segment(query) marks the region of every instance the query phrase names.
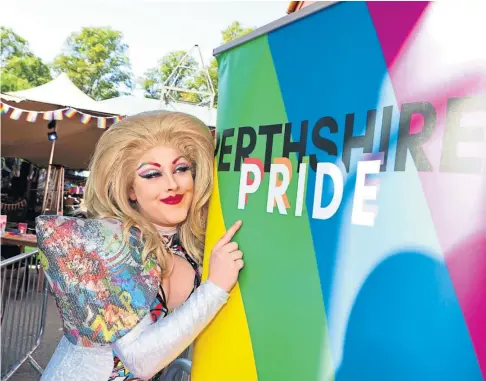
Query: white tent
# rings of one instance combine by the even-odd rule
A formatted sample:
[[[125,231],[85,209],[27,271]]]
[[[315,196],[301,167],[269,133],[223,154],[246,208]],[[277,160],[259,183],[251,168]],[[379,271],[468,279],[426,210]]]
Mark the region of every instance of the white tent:
[[[107,117],[131,115],[146,111],[159,110],[173,110],[188,113],[200,119],[207,125],[214,128],[216,124],[216,110],[185,103],[168,103],[133,95],[117,97],[112,99],[97,102],[85,94],[73,84],[66,74],[62,74],[54,80],[38,87],[0,95],[4,104],[25,110],[43,112],[69,107],[93,116]],[[11,119],[9,114],[2,115],[2,138],[1,145],[3,157],[20,157],[30,161],[40,166],[48,165],[51,148],[51,143],[47,137],[48,130],[47,126],[48,121],[39,116],[34,124],[26,120],[27,115],[25,111],[17,120]],[[53,163],[74,169],[86,169],[88,165],[96,144],[99,138],[105,130],[97,127],[97,119],[93,118],[86,124],[81,123],[81,116],[77,114],[71,118],[64,117],[56,122],[56,128],[58,137],[54,152]]]
[[[99,103],[84,93],[75,85],[72,82],[66,74],[62,73],[55,79],[43,85],[30,89],[5,93],[20,100],[26,100],[63,106],[75,107],[74,108],[100,112],[105,113],[105,112],[99,105]]]
[[[11,118],[11,112],[1,116],[2,130],[1,148],[3,157],[20,157],[30,161],[40,166],[48,166],[52,143],[48,140],[48,121],[42,119],[42,113],[38,115],[37,120],[33,123],[26,121],[27,111],[45,112],[70,107],[94,116],[109,117],[117,114],[104,112],[97,102],[85,94],[74,85],[64,73],[52,81],[35,88],[0,95],[3,104],[25,110],[17,120]],[[97,127],[97,121],[94,117],[86,124],[81,123],[81,118],[79,114],[69,118],[63,116],[62,120],[56,120],[57,139],[52,163],[75,169],[86,169],[96,143],[104,130]]]
[[[159,100],[146,98],[136,95],[130,95],[126,96],[122,96],[98,102],[100,108],[108,112],[124,115],[133,115],[142,112],[156,110],[167,110],[183,112],[194,116],[201,120],[208,126],[212,128],[216,127],[217,110],[213,108],[198,106],[193,104],[180,102],[171,102],[167,104]]]

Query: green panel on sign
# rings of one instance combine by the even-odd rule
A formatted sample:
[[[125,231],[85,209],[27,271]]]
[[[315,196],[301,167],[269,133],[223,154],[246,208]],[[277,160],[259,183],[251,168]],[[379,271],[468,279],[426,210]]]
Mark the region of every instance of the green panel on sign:
[[[265,173],[258,191],[248,196],[248,202],[244,210],[238,209],[238,200],[240,172],[234,170],[235,150],[239,127],[249,126],[258,133],[260,125],[285,124],[287,118],[266,35],[219,56],[220,93],[218,112],[218,132],[221,146],[222,130],[235,129],[233,136],[226,138],[225,145],[233,147],[231,153],[224,155],[224,163],[230,163],[230,171],[219,171],[219,183],[224,220],[227,228],[239,218],[245,222],[236,237],[245,256],[245,267],[240,276],[240,284],[254,352],[259,381],[275,381],[316,380],[320,378],[319,369],[332,370],[325,312],[307,213],[304,205],[302,216],[295,217],[295,205],[297,190],[297,158],[293,153],[290,158],[293,168],[291,181],[287,194],[290,205],[286,215],[281,215],[276,206],[273,213],[266,213],[269,173]],[[260,135],[250,158],[264,159],[265,154],[266,136]],[[282,157],[283,137],[283,133],[274,136],[272,158]],[[247,145],[250,139],[247,135],[243,145]],[[219,163],[220,149],[219,149],[217,159]]]

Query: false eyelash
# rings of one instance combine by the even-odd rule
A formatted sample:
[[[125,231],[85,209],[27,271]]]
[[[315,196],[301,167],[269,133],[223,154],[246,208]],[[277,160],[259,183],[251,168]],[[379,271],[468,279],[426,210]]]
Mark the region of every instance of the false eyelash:
[[[142,174],[139,174],[139,176],[145,179],[149,179],[154,178],[160,176],[160,172],[156,171],[149,171]]]
[[[185,172],[192,169],[192,167],[188,165],[183,165],[176,167],[175,171],[181,172]]]

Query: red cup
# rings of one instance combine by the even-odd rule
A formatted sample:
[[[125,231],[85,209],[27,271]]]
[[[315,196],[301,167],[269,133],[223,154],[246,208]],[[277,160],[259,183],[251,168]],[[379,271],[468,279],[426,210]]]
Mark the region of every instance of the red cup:
[[[20,234],[26,234],[27,230],[27,223],[18,223],[18,229]]]

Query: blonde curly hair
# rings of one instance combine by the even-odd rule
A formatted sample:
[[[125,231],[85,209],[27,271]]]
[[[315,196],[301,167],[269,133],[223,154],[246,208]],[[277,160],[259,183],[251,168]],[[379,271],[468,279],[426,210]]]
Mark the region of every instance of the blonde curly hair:
[[[89,218],[115,218],[124,225],[124,238],[128,242],[129,230],[134,226],[141,231],[144,244],[142,258],[145,260],[149,254],[155,254],[163,274],[165,273],[168,254],[154,225],[139,213],[129,200],[129,193],[135,177],[137,164],[143,153],[157,146],[165,145],[175,147],[189,159],[194,167],[194,196],[186,219],[179,227],[180,238],[186,250],[192,254],[198,262],[202,262],[206,226],[207,208],[213,185],[214,140],[207,126],[197,118],[180,112],[159,111],[143,113],[129,117],[117,123],[104,133],[98,142],[90,164],[90,174],[86,184],[84,206]]]

